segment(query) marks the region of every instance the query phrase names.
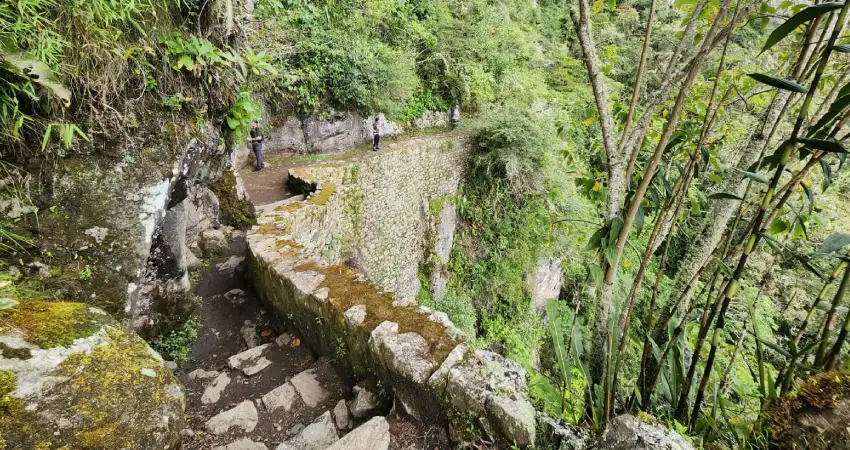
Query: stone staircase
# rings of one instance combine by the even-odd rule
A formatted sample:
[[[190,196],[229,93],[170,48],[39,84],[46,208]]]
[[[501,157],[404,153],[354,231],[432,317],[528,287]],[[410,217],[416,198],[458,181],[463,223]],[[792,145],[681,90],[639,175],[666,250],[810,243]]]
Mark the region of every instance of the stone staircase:
[[[202,280],[197,292],[205,299],[198,312],[202,325],[188,364],[180,378],[186,389],[186,408],[187,424],[182,437],[182,449],[250,450],[263,449],[296,450],[353,449],[386,450],[391,442],[390,425],[382,415],[388,413],[389,405],[381,403],[375,389],[359,385],[351,389],[350,382],[341,376],[330,359],[316,357],[296,333],[278,329],[278,322],[262,309],[244,279],[244,240],[238,238]]]

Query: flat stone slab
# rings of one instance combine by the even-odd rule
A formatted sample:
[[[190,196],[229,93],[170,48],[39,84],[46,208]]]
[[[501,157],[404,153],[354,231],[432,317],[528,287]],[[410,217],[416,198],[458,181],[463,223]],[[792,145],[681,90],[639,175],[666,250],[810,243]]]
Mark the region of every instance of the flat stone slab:
[[[222,434],[226,433],[232,428],[237,428],[244,432],[252,432],[258,423],[258,413],[252,400],[245,400],[234,407],[218,414],[207,421],[205,425],[207,430],[214,434]]]
[[[275,450],[324,450],[338,441],[339,438],[331,416],[330,411],[327,411],[312,423],[300,431],[298,435],[279,445]]]
[[[201,400],[202,404],[213,404],[218,402],[223,391],[227,387],[231,381],[231,379],[226,372],[222,372],[211,382],[205,387]]]
[[[243,373],[247,376],[252,376],[260,372],[268,367],[272,364],[271,361],[266,358],[261,356],[253,365],[246,367],[242,369]]]
[[[196,369],[188,374],[188,377],[190,380],[216,378],[220,373],[216,371],[207,371],[203,369]]]
[[[271,412],[282,407],[287,412],[289,412],[298,398],[298,394],[294,386],[289,381],[269,392],[262,397],[262,402],[266,409]]]
[[[358,427],[329,447],[325,450],[387,450],[390,443],[390,438],[389,425],[385,418],[379,416],[371,419],[362,425]]]
[[[259,346],[251,348],[236,355],[232,356],[228,359],[228,366],[233,369],[240,369],[247,363],[253,363],[260,358],[269,345],[270,344],[264,344]]]
[[[312,408],[317,406],[328,397],[328,393],[321,385],[318,380],[318,375],[316,369],[312,368],[304,371],[294,376],[290,381],[306,405]]]
[[[254,442],[247,438],[242,438],[223,446],[212,447],[214,448],[211,450],[268,450],[266,444]]]

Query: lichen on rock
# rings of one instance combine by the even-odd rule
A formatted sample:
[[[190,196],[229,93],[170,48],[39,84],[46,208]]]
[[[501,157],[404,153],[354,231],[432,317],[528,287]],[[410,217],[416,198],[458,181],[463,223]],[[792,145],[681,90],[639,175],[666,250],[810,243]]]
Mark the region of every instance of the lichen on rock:
[[[36,301],[23,301],[16,310],[5,311],[3,324],[0,328],[0,341],[12,349],[28,349],[30,357],[25,359],[12,357],[5,350],[0,360],[0,448],[102,448],[163,449],[176,448],[182,426],[185,403],[182,388],[158,355],[139,337],[125,328],[104,312],[81,303]]]

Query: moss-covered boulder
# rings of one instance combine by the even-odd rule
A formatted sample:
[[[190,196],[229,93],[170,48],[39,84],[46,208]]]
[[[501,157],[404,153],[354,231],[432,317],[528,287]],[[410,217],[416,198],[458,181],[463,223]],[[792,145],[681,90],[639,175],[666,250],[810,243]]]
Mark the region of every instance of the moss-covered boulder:
[[[782,449],[850,449],[850,434],[847,427],[850,420],[850,372],[828,372],[816,375],[805,380],[800,384],[799,389],[772,402],[768,407],[767,414],[773,444]]]
[[[179,433],[183,426],[185,402],[182,388],[171,372],[164,367],[162,358],[139,337],[126,329],[103,311],[81,303],[41,301],[24,301],[16,308],[0,312],[0,449],[169,449],[179,447]]]

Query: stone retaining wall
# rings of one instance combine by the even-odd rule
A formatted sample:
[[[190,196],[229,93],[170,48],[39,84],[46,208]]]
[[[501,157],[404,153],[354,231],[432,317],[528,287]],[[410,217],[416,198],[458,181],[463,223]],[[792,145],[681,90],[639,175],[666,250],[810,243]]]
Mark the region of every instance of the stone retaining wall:
[[[449,423],[455,431],[467,429],[471,425],[504,444],[533,445],[536,434],[536,413],[528,397],[525,370],[516,363],[492,352],[472,351],[466,344],[467,337],[451,323],[447,315],[410,303],[418,267],[430,251],[444,253],[447,240],[431,219],[433,206],[451,202],[433,201],[455,194],[467,166],[470,153],[466,139],[451,135],[405,142],[403,146],[388,147],[387,152],[365,159],[293,169],[290,174],[311,192],[307,198],[271,205],[260,212],[259,224],[248,233],[250,272],[259,295],[282,319],[298,327],[306,341],[320,353],[334,357],[357,377],[376,376],[393,391],[397,406],[427,423]],[[406,292],[404,296],[393,294],[396,288]]]

